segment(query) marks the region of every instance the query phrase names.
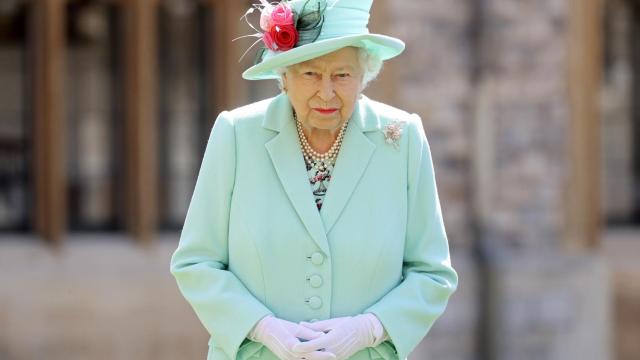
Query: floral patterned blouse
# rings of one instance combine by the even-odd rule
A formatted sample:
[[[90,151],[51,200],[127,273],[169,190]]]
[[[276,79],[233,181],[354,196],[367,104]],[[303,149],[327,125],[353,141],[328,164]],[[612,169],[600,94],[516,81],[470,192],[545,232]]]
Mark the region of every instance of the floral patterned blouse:
[[[328,170],[324,171],[320,171],[315,167],[305,161],[306,165],[307,172],[317,208],[320,212],[329,183],[331,179],[331,173],[333,169],[333,166],[329,166]]]

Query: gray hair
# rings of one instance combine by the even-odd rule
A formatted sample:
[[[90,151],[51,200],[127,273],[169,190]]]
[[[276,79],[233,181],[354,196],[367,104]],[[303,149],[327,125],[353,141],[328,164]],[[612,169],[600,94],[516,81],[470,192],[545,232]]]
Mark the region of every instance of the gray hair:
[[[367,50],[367,49],[361,47],[357,47],[359,63],[363,72],[361,85],[363,90],[365,89],[370,82],[376,78],[382,69],[383,65],[383,60],[376,54]],[[279,75],[278,79],[278,85],[280,90],[283,90],[283,76],[287,69],[287,67],[281,67],[274,70]]]

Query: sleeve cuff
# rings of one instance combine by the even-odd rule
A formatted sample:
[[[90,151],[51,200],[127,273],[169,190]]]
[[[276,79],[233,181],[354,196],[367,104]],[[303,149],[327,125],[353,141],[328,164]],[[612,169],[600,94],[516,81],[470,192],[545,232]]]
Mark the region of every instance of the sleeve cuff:
[[[380,321],[374,313],[368,313],[372,315],[372,322],[373,326],[372,333],[374,338],[371,347],[375,347],[385,341],[389,339],[388,333]]]
[[[273,316],[273,314],[268,314],[259,319],[258,321],[253,327],[250,331],[247,336],[248,339],[252,341],[258,341],[259,334],[261,331],[261,324],[264,319],[270,316]]]

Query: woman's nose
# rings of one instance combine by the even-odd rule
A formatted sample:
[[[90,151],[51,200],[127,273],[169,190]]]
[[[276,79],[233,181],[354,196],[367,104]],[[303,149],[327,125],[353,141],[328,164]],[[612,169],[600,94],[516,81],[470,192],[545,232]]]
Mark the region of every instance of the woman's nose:
[[[320,98],[324,101],[328,101],[332,99],[335,95],[333,84],[330,77],[324,76],[323,76],[318,94]]]

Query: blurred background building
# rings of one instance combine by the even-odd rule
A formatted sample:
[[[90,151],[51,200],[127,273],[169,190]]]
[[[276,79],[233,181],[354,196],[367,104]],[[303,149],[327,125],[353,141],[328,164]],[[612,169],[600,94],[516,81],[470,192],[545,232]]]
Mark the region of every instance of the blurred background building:
[[[422,115],[433,154],[440,197],[460,286],[445,314],[410,359],[542,359],[636,359],[640,351],[640,62],[640,0],[376,0],[369,29],[406,40],[407,51],[386,65],[381,76],[365,92],[371,97]],[[0,345],[0,359],[205,359],[208,335],[180,294],[168,268],[170,253],[175,249],[211,125],[219,111],[277,94],[276,82],[247,82],[239,74],[251,64],[253,56],[237,61],[251,41],[231,40],[250,31],[239,18],[253,1],[235,0],[0,0]]]

